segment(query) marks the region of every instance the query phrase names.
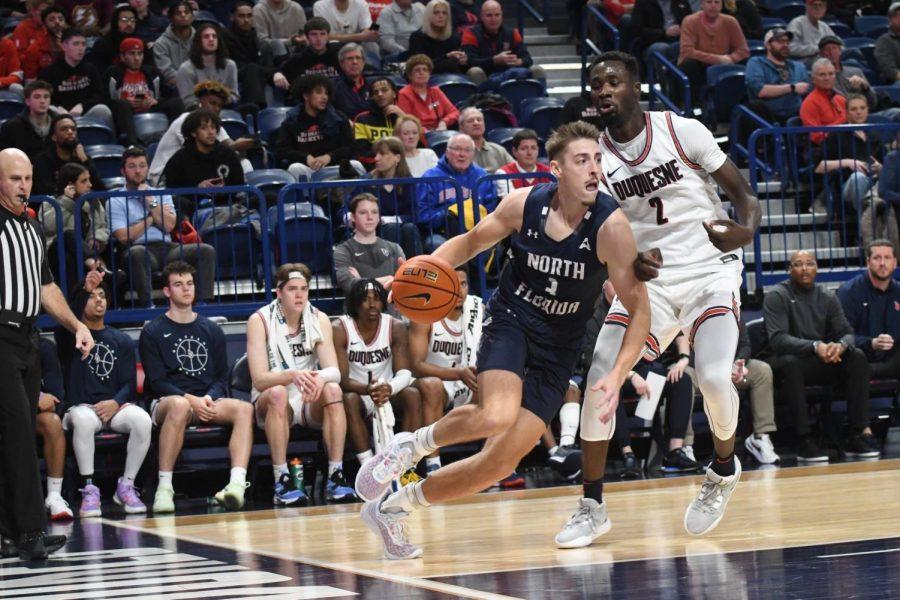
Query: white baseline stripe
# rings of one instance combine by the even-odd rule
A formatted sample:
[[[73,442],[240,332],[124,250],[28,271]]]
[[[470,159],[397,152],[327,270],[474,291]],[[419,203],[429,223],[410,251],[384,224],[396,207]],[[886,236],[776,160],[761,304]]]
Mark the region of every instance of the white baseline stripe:
[[[890,549],[887,549],[868,551],[845,553],[826,555],[820,555],[816,557],[822,559],[839,557],[856,556],[875,554],[883,553],[900,552],[900,548],[894,548]]]

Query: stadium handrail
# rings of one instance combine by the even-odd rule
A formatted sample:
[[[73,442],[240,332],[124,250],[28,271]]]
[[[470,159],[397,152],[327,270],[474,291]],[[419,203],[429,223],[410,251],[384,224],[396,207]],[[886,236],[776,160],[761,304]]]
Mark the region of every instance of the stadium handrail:
[[[730,128],[729,132],[730,152],[732,159],[737,162],[740,158],[749,158],[752,147],[749,143],[749,137],[747,146],[741,145],[740,133],[741,118],[744,117],[756,123],[760,128],[764,129],[773,127],[774,125],[744,105],[738,105],[732,111]],[[765,169],[765,175],[771,175],[778,170],[765,163],[760,163]],[[778,157],[781,153],[776,153],[776,161],[778,161]]]
[[[543,0],[543,15],[538,12],[527,0],[517,0],[517,22],[519,31],[524,39],[525,17],[523,10],[527,13],[540,24],[545,24],[547,16],[549,13],[549,0]]]
[[[621,46],[621,34],[617,27],[595,6],[590,4],[586,4],[583,9],[581,21],[581,61],[582,65],[581,74],[581,86],[583,90],[587,83],[587,79],[588,75],[586,71],[588,62],[588,57],[598,56],[602,53],[601,49],[589,38],[587,25],[588,17],[591,13],[595,17],[602,27],[610,32],[613,40],[613,50],[620,50]]]
[[[691,92],[689,80],[686,74],[667,58],[657,51],[652,54],[652,58],[647,67],[648,73],[648,84],[649,88],[648,99],[648,104],[649,110],[654,110],[654,99],[657,98],[668,108],[680,116],[687,116],[692,107],[691,100]],[[656,71],[658,63],[670,70],[680,83],[683,89],[684,109],[680,108],[666,95],[662,92],[661,88],[657,91],[656,80]]]

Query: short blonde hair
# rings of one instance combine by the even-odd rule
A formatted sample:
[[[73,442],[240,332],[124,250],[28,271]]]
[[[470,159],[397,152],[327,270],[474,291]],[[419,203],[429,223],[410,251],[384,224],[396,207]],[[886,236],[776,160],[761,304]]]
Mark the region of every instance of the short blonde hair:
[[[574,121],[563,125],[556,129],[549,139],[546,145],[547,156],[551,160],[555,160],[568,146],[572,142],[579,139],[590,139],[594,141],[598,141],[600,136],[600,131],[594,126],[584,121]]]

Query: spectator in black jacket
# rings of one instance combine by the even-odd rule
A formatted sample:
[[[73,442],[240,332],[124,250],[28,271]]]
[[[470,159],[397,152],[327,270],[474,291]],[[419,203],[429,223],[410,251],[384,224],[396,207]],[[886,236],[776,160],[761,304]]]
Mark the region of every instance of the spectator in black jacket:
[[[770,362],[781,401],[790,405],[795,431],[799,437],[798,460],[805,462],[827,461],[828,457],[811,438],[805,385],[812,382],[836,384],[844,383],[844,396],[847,401],[850,436],[845,451],[850,456],[873,457],[881,454],[869,424],[869,381],[870,369],[864,353],[855,346],[854,332],[847,319],[836,296],[825,288],[816,284],[817,264],[813,251],[801,250],[791,253],[789,265],[789,280],[780,284],[766,294],[763,307],[767,336],[774,355]]]
[[[129,0],[129,4],[134,10],[137,18],[136,27],[134,31],[135,35],[144,41],[147,48],[151,49],[156,39],[159,38],[169,25],[168,19],[154,9],[147,0]]]
[[[79,141],[77,135],[77,128],[74,117],[64,114],[54,116],[50,127],[51,131],[50,142],[40,154],[34,160],[33,194],[51,195],[54,193],[59,170],[64,164],[71,162],[79,164],[87,168],[90,174],[92,189],[102,191],[106,189],[92,161],[86,154],[83,146]]]
[[[500,4],[495,0],[487,0],[481,7],[479,24],[461,34],[461,46],[467,57],[468,66],[467,76],[479,85],[489,80],[488,87],[497,87],[501,82],[511,79],[529,77],[545,79],[543,67],[535,66],[520,31],[516,28],[508,29],[503,26],[503,13]]]
[[[603,132],[606,124],[601,120],[598,110],[601,90],[599,80],[593,77],[593,72],[600,60],[594,60],[588,68],[588,81],[591,91],[584,91],[580,95],[569,98],[562,109],[560,120],[560,124],[583,120],[593,125]]]
[[[478,16],[481,10],[481,4],[480,0],[449,0],[450,6],[450,13],[452,17],[454,30],[459,36],[467,28],[477,25],[478,21]]]
[[[275,72],[270,45],[261,42],[253,25],[253,3],[248,0],[237,1],[232,10],[230,28],[221,31],[230,58],[235,61],[238,71],[238,82],[242,100],[262,107],[266,105],[265,86]]]
[[[42,152],[46,145],[51,133],[51,122],[56,113],[50,109],[53,87],[48,83],[41,80],[35,80],[25,85],[24,96],[26,110],[5,122],[0,129],[0,150],[13,147],[20,149],[29,156],[35,156]]]
[[[164,112],[170,121],[176,119],[184,110],[184,104],[179,96],[167,96],[167,88],[162,85],[161,73],[154,66],[144,63],[144,44],[138,37],[124,38],[120,44],[120,62],[107,70],[105,76],[105,86],[114,115],[117,131],[124,135],[129,145],[134,145],[143,141],[138,139],[134,122],[134,115],[153,112]]]
[[[368,109],[369,95],[369,90],[362,73],[365,66],[362,47],[355,43],[348,43],[339,50],[338,54],[341,71],[341,75],[335,82],[334,86],[333,103],[336,108],[352,120],[360,113]]]
[[[110,22],[110,30],[107,34],[96,41],[87,53],[87,61],[95,65],[102,74],[109,66],[118,64],[120,60],[119,48],[123,39],[134,36],[137,20],[137,15],[133,8],[126,4],[121,4],[116,6]]]
[[[290,89],[302,75],[321,74],[334,80],[338,79],[341,75],[340,62],[338,56],[341,44],[337,42],[329,42],[330,28],[328,21],[321,17],[314,17],[305,22],[304,31],[308,44],[306,48],[292,55],[284,62],[273,76],[272,82],[278,88],[286,91]]]
[[[348,160],[353,156],[354,144],[353,132],[345,115],[337,111],[329,102],[333,92],[333,82],[323,75],[305,75],[298,81],[297,90],[301,103],[282,124],[276,135],[275,154],[279,161],[289,163],[288,170],[296,179],[311,177],[313,173],[329,165],[338,165],[341,160]],[[365,173],[358,161],[352,161],[353,165],[360,174]]]
[[[665,56],[673,61],[678,57],[672,50],[672,44],[680,41],[680,25],[683,19],[693,12],[688,0],[637,0],[632,11],[631,31],[637,32],[639,51],[643,57],[645,65],[655,51],[659,51]]]
[[[79,29],[71,28],[63,32],[61,42],[63,54],[56,62],[41,71],[39,79],[46,81],[54,87],[53,99],[56,107],[74,116],[84,116],[95,117],[113,127],[112,111],[103,104],[104,98],[101,76],[97,68],[84,60],[86,49],[86,37]]]
[[[221,126],[218,116],[208,110],[198,109],[189,114],[181,127],[185,145],[170,158],[164,170],[165,186],[171,188],[191,187],[204,188],[243,185],[245,181],[244,174],[239,157],[236,152],[217,140],[217,136]]]
[[[751,40],[763,40],[764,32],[760,14],[754,1],[752,0],[723,0],[722,10],[722,14],[729,15],[736,18],[746,39]]]
[[[450,6],[447,0],[432,0],[426,5],[422,28],[411,34],[409,44],[409,55],[424,54],[430,58],[434,65],[433,73],[462,73],[468,64],[468,57],[462,49],[459,35],[455,32],[450,19]]]

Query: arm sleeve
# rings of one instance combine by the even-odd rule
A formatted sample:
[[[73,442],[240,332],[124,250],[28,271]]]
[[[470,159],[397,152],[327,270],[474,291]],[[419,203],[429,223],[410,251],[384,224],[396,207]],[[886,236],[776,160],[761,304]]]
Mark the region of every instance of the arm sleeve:
[[[397,28],[393,18],[393,13],[382,9],[377,20],[379,27],[379,36],[378,43],[382,54],[387,55],[407,51],[404,47],[397,42]]]
[[[871,351],[871,343],[872,337],[865,332],[861,331],[862,309],[862,300],[856,292],[855,288],[850,282],[846,282],[837,290],[837,296],[844,314],[847,321],[854,331],[854,342],[856,346],[864,351]]]
[[[748,62],[745,74],[745,84],[747,88],[750,99],[758,99],[761,91],[765,84],[764,72],[762,62],[753,57]]]
[[[742,62],[750,56],[749,47],[743,32],[738,21],[731,17],[727,22],[727,29],[730,41],[731,40],[729,56],[734,63],[738,63]]]
[[[697,36],[697,21],[692,18],[687,18],[681,23],[680,38],[680,47],[679,64],[687,59],[694,59],[708,64],[718,62],[711,53],[701,51],[696,48]]]
[[[340,288],[347,293],[355,280],[348,270],[352,265],[349,247],[343,243],[338,245],[334,248],[333,257],[337,282]]]
[[[776,290],[765,296],[763,307],[764,320],[769,341],[774,353],[781,355],[788,354],[809,355],[814,353],[813,340],[807,340],[791,335],[789,321],[789,312],[785,296]]]
[[[855,345],[855,338],[854,331],[846,317],[840,303],[834,294],[828,293],[828,309],[829,332],[833,332],[835,340],[840,342],[849,348]]]
[[[149,383],[152,393],[156,398],[172,395],[183,395],[184,391],[166,380],[165,366],[160,354],[158,343],[153,332],[145,328],[140,335],[139,347],[142,364],[146,376],[145,381]]]
[[[673,118],[673,126],[678,139],[688,159],[700,166],[708,173],[712,173],[718,170],[726,161],[727,157],[716,142],[712,134],[703,123],[695,119],[679,118]]]
[[[739,329],[739,336],[737,349],[735,355],[736,360],[741,359],[745,360],[751,358],[752,350],[745,324],[741,323]]]
[[[213,347],[222,350],[213,353],[215,358],[214,363],[213,380],[212,384],[207,393],[213,400],[224,397],[226,395],[228,372],[228,363],[227,354],[224,350],[226,347],[226,341],[224,333],[220,327],[214,323],[210,323],[210,331],[213,342]]]
[[[430,226],[436,230],[438,230],[442,228],[446,211],[439,205],[438,197],[442,188],[442,184],[438,183],[432,184],[421,184],[416,186],[418,223],[424,225]]]
[[[816,96],[807,96],[801,104],[799,115],[804,126],[819,126],[824,124],[819,108]],[[810,140],[815,144],[820,144],[825,138],[827,134],[824,132],[814,132],[810,134]]]
[[[521,67],[529,67],[533,65],[533,60],[521,34],[518,29],[514,29],[512,33],[512,50],[515,55],[519,57],[522,61]]]
[[[153,58],[155,66],[161,71],[163,79],[167,81],[176,77],[179,66],[174,63],[171,57],[166,51],[169,50],[167,42],[157,41],[153,48]]]
[[[136,364],[132,339],[125,337],[122,349],[121,347],[122,355],[120,359],[117,363],[117,377],[118,389],[113,399],[121,406],[125,403],[129,402],[133,399],[136,387]]]
[[[790,44],[790,55],[793,57],[798,57],[802,58],[814,56],[819,52],[817,43],[804,39],[803,32],[803,28],[801,25],[801,19],[806,17],[802,16],[794,19],[788,24],[788,29],[794,36]],[[834,35],[826,24],[826,32],[822,35]]]
[[[187,61],[180,66],[174,74],[179,95],[187,108],[198,103],[196,98],[193,93],[193,90],[197,82],[196,72],[191,63]]]
[[[103,103],[105,99],[105,95],[103,87],[102,77],[98,70],[91,63],[85,63],[86,70],[89,76],[90,84],[88,91],[82,102],[85,112],[97,105]]]
[[[253,7],[253,21],[257,34],[261,40],[268,41],[271,37],[268,20],[263,17],[264,7],[258,4]]]

